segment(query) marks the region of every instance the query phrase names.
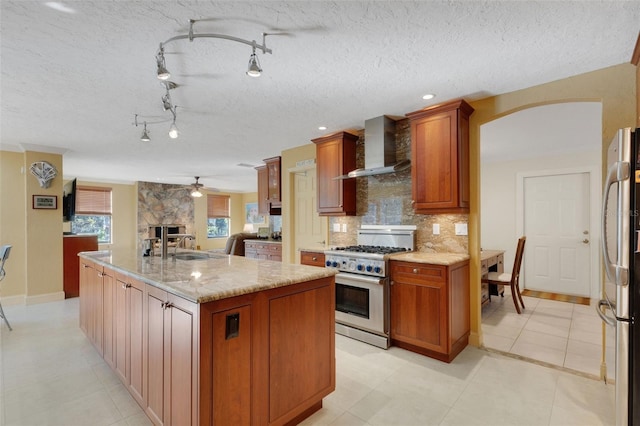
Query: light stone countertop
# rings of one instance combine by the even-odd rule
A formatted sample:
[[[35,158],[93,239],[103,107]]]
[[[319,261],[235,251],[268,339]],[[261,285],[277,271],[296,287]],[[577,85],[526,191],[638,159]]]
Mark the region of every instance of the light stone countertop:
[[[470,256],[465,253],[437,253],[415,252],[396,254],[391,255],[390,260],[394,260],[419,263],[442,265],[449,266],[461,262],[469,260]]]
[[[104,250],[92,252],[81,252],[79,256],[111,268],[119,272],[196,303],[204,303],[231,297],[328,277],[335,275],[336,271],[329,268],[323,268],[265,260],[249,259],[244,257],[199,251],[181,250],[180,253],[190,253],[209,256],[209,258],[200,260],[175,260],[171,257],[165,260],[157,256],[145,257],[132,250]]]

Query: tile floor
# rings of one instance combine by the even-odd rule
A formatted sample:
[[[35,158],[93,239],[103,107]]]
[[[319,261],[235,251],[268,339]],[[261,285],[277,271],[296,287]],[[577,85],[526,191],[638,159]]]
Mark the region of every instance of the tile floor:
[[[336,337],[337,389],[323,401],[325,406],[302,424],[309,425],[592,425],[613,424],[614,391],[612,386],[595,380],[469,347],[450,364],[444,363],[397,348],[385,351],[339,335]],[[78,298],[64,301],[30,306],[12,306],[4,308],[15,330],[11,333],[3,325],[0,329],[0,423],[7,426],[56,425],[72,426],[97,425],[149,425],[149,421],[78,328]]]
[[[505,288],[505,297],[491,296],[491,302],[482,309],[482,325],[485,347],[552,364],[598,377],[600,373],[602,354],[602,322],[596,312],[595,307],[551,300],[523,297],[526,308],[520,315],[516,312],[509,288]],[[615,336],[613,328],[606,328],[607,377],[613,378],[615,374],[615,351],[614,346]]]

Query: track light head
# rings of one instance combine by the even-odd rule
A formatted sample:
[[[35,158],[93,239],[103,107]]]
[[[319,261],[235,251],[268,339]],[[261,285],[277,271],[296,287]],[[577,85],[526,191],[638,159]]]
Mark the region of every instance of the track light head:
[[[178,129],[174,121],[170,127],[169,131],[168,133],[170,138],[174,139],[178,138],[179,134],[179,133]]]
[[[147,124],[145,120],[144,124],[144,128],[143,133],[140,140],[146,142],[150,141],[150,138],[148,134],[146,124]]]
[[[166,111],[171,110],[173,106],[172,105],[170,97],[168,91],[167,92],[162,98],[163,108]]]
[[[165,64],[164,51],[163,47],[161,46],[156,56],[157,66],[157,75],[158,79],[163,80],[168,80],[170,77],[170,73],[167,69]]]
[[[260,76],[262,72],[258,59],[255,52],[255,48],[254,46],[253,51],[253,52],[250,57],[248,65],[248,69],[246,73],[247,75],[255,78]]]

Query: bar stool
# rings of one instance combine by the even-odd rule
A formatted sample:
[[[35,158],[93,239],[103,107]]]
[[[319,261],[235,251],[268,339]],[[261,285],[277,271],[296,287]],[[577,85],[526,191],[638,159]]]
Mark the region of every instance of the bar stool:
[[[0,281],[2,281],[6,274],[4,267],[5,263],[9,256],[12,246],[10,245],[3,245],[0,249]],[[10,331],[12,331],[12,328],[9,323],[3,311],[1,303],[0,304],[0,317],[3,318]]]

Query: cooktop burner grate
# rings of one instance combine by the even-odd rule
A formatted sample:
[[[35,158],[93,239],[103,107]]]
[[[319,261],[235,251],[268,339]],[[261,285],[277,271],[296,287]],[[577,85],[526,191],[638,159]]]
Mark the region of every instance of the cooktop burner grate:
[[[351,245],[353,246],[337,247],[333,250],[347,252],[365,253],[380,254],[389,254],[401,252],[408,251],[408,249],[403,247],[386,247],[382,246],[362,245]]]

